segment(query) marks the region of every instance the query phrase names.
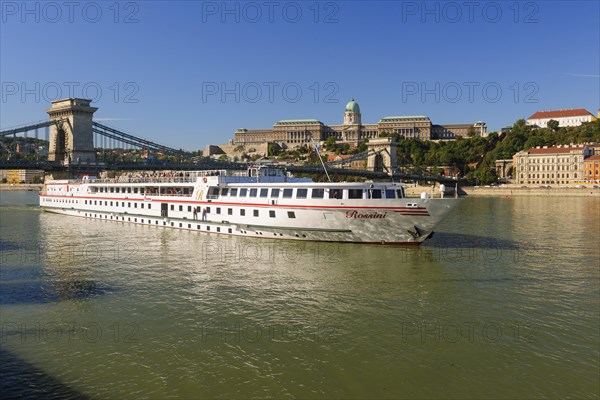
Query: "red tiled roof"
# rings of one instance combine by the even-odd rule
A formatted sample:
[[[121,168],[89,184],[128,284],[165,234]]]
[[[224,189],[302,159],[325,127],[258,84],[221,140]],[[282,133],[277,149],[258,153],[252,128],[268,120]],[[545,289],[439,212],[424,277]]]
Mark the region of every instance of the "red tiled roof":
[[[334,161],[339,158],[338,157],[342,159],[346,159],[350,157],[350,155],[328,155],[327,160],[329,162]]]
[[[584,162],[591,161],[600,161],[600,154],[596,155],[594,155],[586,158],[585,157]]]
[[[541,111],[537,112],[528,118],[529,119],[556,118],[567,117],[594,115],[588,111],[584,109],[567,109],[563,110]]]
[[[573,147],[560,147],[536,148],[532,148],[528,150],[527,149],[527,153],[532,154],[544,154],[565,153],[569,153],[572,151],[580,151],[584,149],[584,146],[575,146]]]

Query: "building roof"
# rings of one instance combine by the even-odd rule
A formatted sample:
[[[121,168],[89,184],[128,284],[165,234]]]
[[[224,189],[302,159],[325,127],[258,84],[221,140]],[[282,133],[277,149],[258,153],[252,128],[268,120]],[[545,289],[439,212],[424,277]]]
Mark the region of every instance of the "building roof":
[[[350,102],[347,103],[345,110],[348,111],[359,113],[360,113],[360,109],[358,103],[356,102],[355,101],[353,97]]]
[[[428,120],[430,119],[426,116],[389,116],[381,119],[380,122],[391,122],[397,120]]]
[[[595,155],[585,158],[584,161],[600,161],[600,154],[596,154],[598,155]]]
[[[565,153],[569,153],[573,151],[581,151],[587,146],[551,146],[553,147],[532,148],[525,151],[529,154],[550,154]]]
[[[327,162],[335,161],[339,159],[346,159],[350,158],[350,155],[328,155],[327,158]]]
[[[566,109],[564,110],[538,111],[527,119],[536,119],[555,118],[559,118],[579,116],[585,116],[589,115],[594,116],[590,112],[584,109]]]
[[[283,120],[277,121],[275,125],[283,125],[302,124],[321,124],[323,123],[315,119],[299,119],[297,120]]]

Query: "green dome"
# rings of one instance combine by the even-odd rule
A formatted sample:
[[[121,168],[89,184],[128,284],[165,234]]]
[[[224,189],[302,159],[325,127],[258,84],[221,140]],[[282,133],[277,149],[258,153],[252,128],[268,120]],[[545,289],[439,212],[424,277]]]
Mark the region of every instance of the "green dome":
[[[348,111],[359,113],[360,113],[360,109],[358,103],[355,102],[354,99],[351,99],[351,101],[347,103],[345,110]]]

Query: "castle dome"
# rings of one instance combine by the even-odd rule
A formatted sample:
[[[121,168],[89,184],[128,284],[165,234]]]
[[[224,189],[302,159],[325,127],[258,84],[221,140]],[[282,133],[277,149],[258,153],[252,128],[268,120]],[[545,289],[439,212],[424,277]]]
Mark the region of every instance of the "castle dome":
[[[347,103],[345,110],[357,113],[360,113],[360,109],[358,103],[353,100],[355,99],[351,99],[351,101]]]

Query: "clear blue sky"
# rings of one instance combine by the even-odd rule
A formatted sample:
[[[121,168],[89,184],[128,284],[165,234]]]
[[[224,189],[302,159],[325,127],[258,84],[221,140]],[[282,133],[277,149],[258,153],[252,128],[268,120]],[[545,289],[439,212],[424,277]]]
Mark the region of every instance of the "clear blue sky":
[[[540,110],[584,107],[596,115],[600,102],[600,10],[599,1],[466,2],[402,1],[262,2],[167,2],[155,1],[121,2],[77,2],[70,8],[62,2],[23,2],[3,1],[0,40],[0,78],[2,85],[0,128],[46,119],[47,100],[68,96],[96,98],[96,118],[111,126],[170,146],[192,150],[228,141],[237,128],[269,128],[279,119],[316,118],[328,124],[341,123],[346,102],[353,96],[361,106],[363,123],[376,123],[381,117],[395,115],[428,115],[434,123],[462,123],[486,120],[489,130],[496,130]]]

